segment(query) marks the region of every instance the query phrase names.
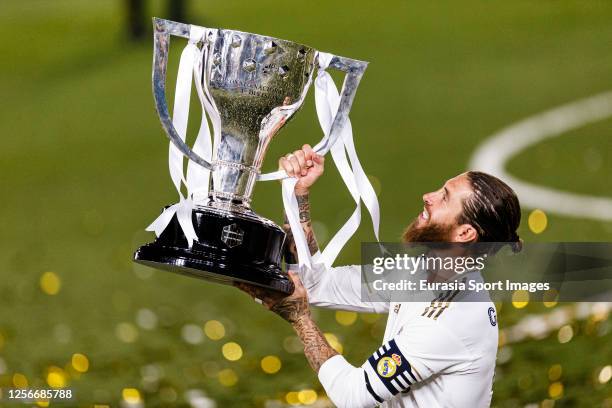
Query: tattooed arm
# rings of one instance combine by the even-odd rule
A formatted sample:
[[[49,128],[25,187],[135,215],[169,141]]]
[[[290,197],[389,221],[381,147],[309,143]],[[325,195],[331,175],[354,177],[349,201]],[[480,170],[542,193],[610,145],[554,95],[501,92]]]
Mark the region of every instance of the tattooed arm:
[[[299,219],[306,238],[311,256],[319,251],[319,249],[312,225],[310,213],[310,208],[309,195],[308,191],[298,193],[296,190],[296,195],[299,211]],[[293,235],[286,214],[284,214],[284,220],[283,229],[287,235],[287,241],[284,252],[285,261],[289,264],[294,264],[298,263],[297,255],[297,251]]]
[[[274,312],[291,324],[304,346],[304,354],[314,371],[318,373],[321,366],[325,361],[338,354],[330,345],[312,318],[308,301],[307,293],[298,276],[290,270],[289,275],[295,286],[295,290],[293,294],[287,297],[283,297],[256,287],[243,284],[235,284],[241,289],[255,298],[261,299],[265,307]]]
[[[279,168],[285,170],[289,176],[298,178],[295,188],[296,197],[298,202],[300,223],[305,234],[311,255],[314,255],[319,249],[312,227],[310,212],[309,189],[323,173],[324,169],[324,158],[315,153],[309,145],[304,145],[301,149],[287,155],[279,160]],[[294,264],[298,263],[297,256],[297,252],[293,235],[291,231],[289,223],[285,213],[283,228],[287,235],[287,241],[284,253],[285,261],[289,264]]]
[[[304,354],[313,370],[318,373],[321,366],[325,361],[338,354],[330,345],[316,324],[310,316],[299,318],[295,323],[292,324],[292,325],[304,346]]]

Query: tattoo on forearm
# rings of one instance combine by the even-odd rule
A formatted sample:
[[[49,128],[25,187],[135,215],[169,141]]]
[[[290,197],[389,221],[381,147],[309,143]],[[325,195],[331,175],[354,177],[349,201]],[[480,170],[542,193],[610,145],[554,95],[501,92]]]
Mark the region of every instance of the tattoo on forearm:
[[[298,203],[299,215],[299,219],[306,238],[309,250],[311,255],[313,255],[320,250],[319,249],[311,222],[309,196],[308,194],[296,196]],[[298,258],[297,251],[294,238],[286,214],[285,217],[283,228],[287,235],[287,241],[284,253],[286,263],[298,263]]]
[[[280,316],[285,320],[292,324],[296,323],[301,317],[310,316],[310,312],[307,297],[293,298],[286,297],[275,304],[269,309]]]
[[[313,227],[312,229],[311,221],[308,221],[306,224],[302,223],[302,226],[304,230],[307,242],[309,249],[311,255],[314,255],[319,249],[314,232]]]
[[[304,353],[309,363],[317,374],[322,364],[330,358],[338,354],[329,344],[323,334],[312,319],[309,316],[298,320],[293,325],[304,346]]]
[[[296,197],[298,205],[299,213],[299,219],[301,223],[308,222],[310,221],[310,211],[309,194],[305,194],[303,195],[297,195]]]
[[[318,372],[320,367],[324,362],[338,353],[330,346],[323,334],[312,319],[310,313],[307,297],[300,297],[298,298],[284,298],[272,306],[270,310],[274,312],[293,325],[304,346],[304,353],[309,363],[315,372]]]

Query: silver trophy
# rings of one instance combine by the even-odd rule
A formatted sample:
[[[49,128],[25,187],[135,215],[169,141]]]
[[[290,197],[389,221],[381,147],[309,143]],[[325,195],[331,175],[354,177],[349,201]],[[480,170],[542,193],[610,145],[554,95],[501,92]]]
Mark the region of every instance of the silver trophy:
[[[154,18],[153,93],[158,114],[166,134],[177,148],[192,161],[210,170],[208,193],[194,198],[191,220],[198,239],[189,245],[176,214],[155,241],[139,248],[134,255],[134,261],[157,268],[172,271],[227,284],[237,281],[246,282],[289,294],[294,288],[280,267],[285,234],[279,226],[253,212],[250,207],[254,186],[258,179],[266,151],[272,139],[301,106],[316,71],[318,51],[308,46],[271,37],[224,29],[208,29],[199,45],[205,58],[202,65],[207,72],[203,77],[203,87],[209,91],[220,117],[221,131],[213,147],[211,160],[207,160],[194,152],[181,138],[173,125],[167,105],[165,80],[169,46],[171,35],[189,38],[192,26]],[[324,155],[337,139],[346,121],[357,87],[368,63],[334,55],[329,66],[346,72],[339,108],[328,135],[319,145],[317,151]]]

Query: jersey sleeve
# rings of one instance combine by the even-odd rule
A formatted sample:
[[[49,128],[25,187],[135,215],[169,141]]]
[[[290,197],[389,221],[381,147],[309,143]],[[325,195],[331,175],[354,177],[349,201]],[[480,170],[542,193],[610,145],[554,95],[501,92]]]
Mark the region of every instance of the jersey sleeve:
[[[327,268],[323,263],[316,263],[317,255],[314,255],[312,268],[300,267],[296,265],[288,265],[288,269],[297,272],[308,294],[310,304],[314,306],[351,311],[373,313],[387,313],[389,308],[389,300],[376,298],[376,294],[362,296],[361,285],[361,265],[355,265]]]
[[[347,362],[345,358],[341,355],[335,355],[324,363],[319,370],[318,377],[328,396],[335,405],[340,408],[367,408],[376,406],[383,400],[377,400],[374,395],[370,390],[365,372],[363,368],[354,366]]]
[[[339,407],[370,407],[391,399],[402,393],[408,393],[413,386],[422,383],[423,387],[431,376],[469,370],[471,355],[459,340],[444,328],[435,324],[418,319],[417,323],[406,326],[406,331],[387,342],[374,352],[360,368],[353,367],[346,360],[335,357],[325,362],[320,368],[319,379],[331,400]]]

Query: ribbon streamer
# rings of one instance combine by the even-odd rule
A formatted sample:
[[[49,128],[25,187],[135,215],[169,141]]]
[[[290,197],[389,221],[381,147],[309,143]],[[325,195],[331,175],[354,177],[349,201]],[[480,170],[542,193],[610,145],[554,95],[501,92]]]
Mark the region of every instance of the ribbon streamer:
[[[182,52],[178,72],[173,113],[173,124],[183,142],[186,138],[192,83],[192,78],[195,79],[196,88],[203,112],[199,132],[193,147],[194,151],[205,159],[210,161],[212,154],[212,142],[207,115],[213,124],[213,131],[216,139],[220,133],[220,116],[207,87],[202,88],[202,83],[206,83],[209,73],[207,47],[198,48],[197,44],[206,38],[207,29],[191,25],[189,42]],[[193,226],[192,211],[195,203],[199,203],[207,199],[210,171],[190,161],[187,166],[187,178],[184,177],[183,162],[183,154],[170,142],[169,149],[169,168],[171,177],[179,195],[179,202],[166,208],[158,218],[145,229],[154,232],[159,237],[167,227],[175,214],[190,248],[198,238]],[[185,185],[188,193],[185,197],[181,190],[181,185]]]
[[[361,209],[360,204],[362,200],[370,214],[376,239],[379,241],[379,235],[380,213],[378,200],[371,184],[359,160],[355,149],[351,124],[349,118],[337,139],[332,142],[331,149],[332,157],[356,205],[353,213],[328,244],[317,261],[322,263],[327,267],[331,267],[343,247],[354,234],[359,226],[361,219]],[[326,71],[334,56],[328,53],[318,52],[319,68],[315,85],[315,98],[317,115],[325,137],[312,149],[319,152],[330,135],[331,127],[337,113],[341,97],[331,75]],[[299,211],[294,189],[297,179],[293,178],[287,178],[282,181],[283,195],[283,203],[295,241],[298,254],[298,263],[300,267],[312,267],[312,262],[306,238],[299,222]],[[280,178],[284,176],[283,172],[276,172],[266,176],[265,180]]]

